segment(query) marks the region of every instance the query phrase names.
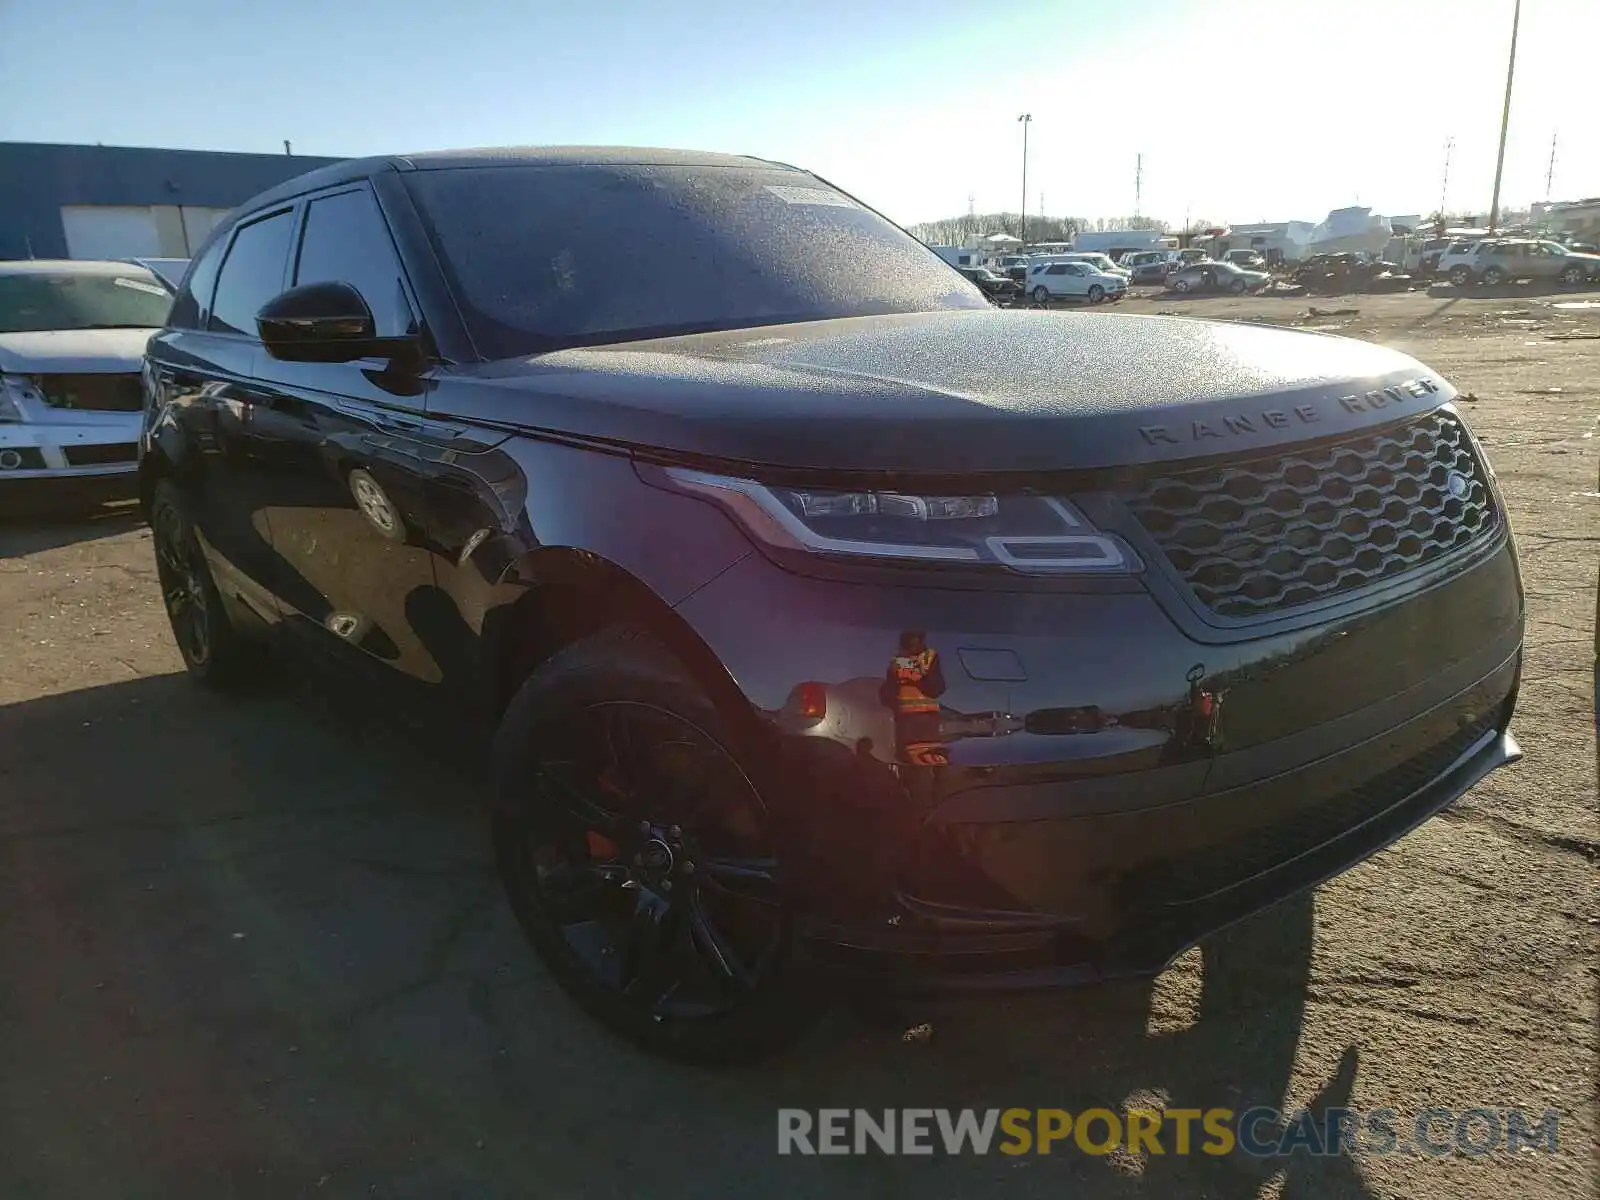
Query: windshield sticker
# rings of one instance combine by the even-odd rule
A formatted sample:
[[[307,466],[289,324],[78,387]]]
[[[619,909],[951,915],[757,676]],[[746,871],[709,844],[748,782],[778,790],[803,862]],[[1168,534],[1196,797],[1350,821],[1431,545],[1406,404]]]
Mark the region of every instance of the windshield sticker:
[[[855,207],[854,203],[839,193],[824,189],[779,185],[767,185],[765,190],[789,204],[819,205],[851,208]]]
[[[168,295],[167,291],[158,285],[143,281],[122,277],[118,277],[113,280],[114,285],[147,293],[164,298]]]

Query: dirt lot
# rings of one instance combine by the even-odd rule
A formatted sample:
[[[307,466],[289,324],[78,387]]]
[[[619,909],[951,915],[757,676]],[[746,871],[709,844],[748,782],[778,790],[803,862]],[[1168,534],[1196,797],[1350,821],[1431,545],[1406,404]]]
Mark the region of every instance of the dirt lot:
[[[156,594],[147,532],[125,515],[0,527],[0,1197],[681,1195],[1322,1197],[1566,1197],[1595,1194],[1597,831],[1592,664],[1600,503],[1600,311],[1531,300],[1441,300],[1412,295],[1318,300],[1128,301],[1123,310],[1262,319],[1379,340],[1410,350],[1457,382],[1509,495],[1531,601],[1530,643],[1516,731],[1528,755],[1371,863],[1217,941],[1203,1008],[1197,952],[1153,983],[941,1010],[932,1046],[909,1045],[841,1017],[783,1063],[719,1076],[661,1065],[609,1040],[566,1003],[523,946],[488,870],[474,776],[339,698],[287,681],[250,700],[218,701],[184,682]],[[777,1106],[1120,1106],[1391,1106],[1407,1119],[1428,1105],[1561,1110],[1560,1153],[1254,1160],[1243,1157],[780,1159],[774,1155]],[[1304,320],[1309,304],[1359,313]]]

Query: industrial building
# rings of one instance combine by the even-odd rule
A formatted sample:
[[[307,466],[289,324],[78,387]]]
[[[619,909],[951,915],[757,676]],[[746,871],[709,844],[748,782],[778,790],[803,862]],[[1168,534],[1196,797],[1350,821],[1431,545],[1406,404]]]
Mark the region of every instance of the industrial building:
[[[300,174],[339,160],[333,158],[165,149],[33,143],[0,143],[0,259],[173,257],[190,258],[222,216],[249,197]]]

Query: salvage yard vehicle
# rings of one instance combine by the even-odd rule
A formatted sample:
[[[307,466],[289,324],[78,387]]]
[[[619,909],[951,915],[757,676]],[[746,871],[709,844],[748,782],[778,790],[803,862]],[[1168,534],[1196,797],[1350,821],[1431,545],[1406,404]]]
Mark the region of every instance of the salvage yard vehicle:
[[[997,303],[1007,303],[1020,299],[1024,294],[1022,285],[1017,281],[1005,276],[998,275],[986,268],[958,268],[961,274],[977,286],[988,296]]]
[[[748,1059],[780,1048],[811,1026],[831,989],[964,991],[1065,985],[1156,973],[1205,935],[1336,875],[1404,835],[1520,753],[1509,729],[1520,673],[1525,604],[1502,495],[1445,378],[1407,355],[1354,340],[1228,322],[1001,310],[906,233],[807,171],[754,158],[661,150],[519,148],[352,160],[315,170],[244,203],[212,233],[149,352],[140,474],[162,594],[188,672],[208,686],[249,682],[252,644],[295,647],[389,699],[416,703],[445,742],[463,717],[492,725],[492,844],[511,909],[553,978],[597,1020],[651,1050],[703,1062]]]
[[[1098,304],[1106,300],[1117,301],[1125,297],[1128,279],[1124,275],[1101,272],[1089,263],[1075,260],[1037,263],[1031,268],[1025,285],[1030,298],[1041,305],[1062,298],[1082,299],[1091,304]]]
[[[1556,242],[1518,239],[1500,239],[1484,245],[1478,254],[1451,269],[1451,282],[1459,284],[1478,282],[1492,286],[1523,279],[1556,280],[1567,286],[1579,286],[1600,275],[1600,256],[1572,251]]]
[[[1245,270],[1227,262],[1204,261],[1172,272],[1167,277],[1168,288],[1173,292],[1198,294],[1213,293],[1229,293],[1237,295],[1258,291],[1271,283],[1272,277],[1267,272]]]
[[[173,299],[171,290],[150,270],[128,263],[56,260],[0,261],[0,504],[18,499],[80,501],[129,497],[133,495],[142,399],[140,379],[145,341],[164,324]]]

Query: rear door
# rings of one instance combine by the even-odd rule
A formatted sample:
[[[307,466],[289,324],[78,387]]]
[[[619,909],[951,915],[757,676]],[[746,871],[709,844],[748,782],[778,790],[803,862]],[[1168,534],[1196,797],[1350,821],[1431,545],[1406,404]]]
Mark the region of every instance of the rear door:
[[[428,611],[435,578],[426,538],[425,482],[455,431],[426,419],[424,398],[431,381],[425,374],[393,370],[383,358],[341,363],[285,362],[263,352],[258,371],[265,393],[258,422],[271,430],[269,518],[285,585],[280,593],[292,627],[315,649],[348,667],[373,670],[390,679],[396,671],[433,684],[442,677],[436,655],[418,630],[418,613]],[[419,331],[418,308],[379,205],[365,182],[306,197],[295,235],[290,284],[336,281],[354,285],[372,309],[377,337],[399,337]]]
[[[168,327],[149,341],[147,386],[153,403],[154,436],[174,465],[174,477],[182,487],[220,591],[266,620],[275,620],[278,612],[272,598],[279,573],[266,512],[267,494],[251,414],[260,395],[254,376],[261,353],[254,322],[255,310],[282,289],[294,220],[292,204],[251,217],[205,251],[173,307]]]

